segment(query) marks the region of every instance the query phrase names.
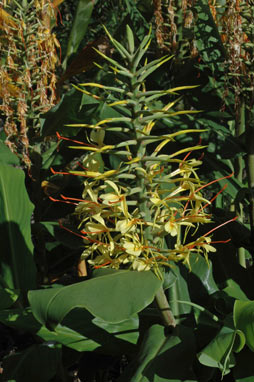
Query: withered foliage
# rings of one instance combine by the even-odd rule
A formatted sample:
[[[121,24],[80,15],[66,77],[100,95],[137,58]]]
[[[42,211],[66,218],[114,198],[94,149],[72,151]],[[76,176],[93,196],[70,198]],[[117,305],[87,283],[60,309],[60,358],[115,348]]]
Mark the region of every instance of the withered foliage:
[[[0,1],[0,48],[1,52],[0,73],[0,94],[1,102],[0,109],[4,118],[4,130],[7,136],[6,143],[12,151],[20,156],[24,164],[29,168],[31,164],[29,156],[29,135],[33,136],[37,134],[39,127],[39,118],[41,113],[45,113],[55,104],[56,98],[55,90],[56,84],[56,78],[55,71],[59,61],[57,50],[59,44],[54,33],[51,32],[51,21],[55,16],[55,11],[50,0],[32,0],[25,7],[13,1],[9,4],[5,1]]]

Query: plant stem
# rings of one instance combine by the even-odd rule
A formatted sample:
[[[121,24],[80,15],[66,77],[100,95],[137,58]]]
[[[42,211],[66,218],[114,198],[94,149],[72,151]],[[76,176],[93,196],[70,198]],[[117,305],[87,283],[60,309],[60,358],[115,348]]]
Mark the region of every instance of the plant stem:
[[[157,305],[158,308],[162,316],[163,322],[166,327],[176,327],[176,322],[172,312],[170,308],[169,304],[162,286],[161,286],[157,292],[155,297]]]
[[[239,110],[239,116],[238,120],[236,124],[236,136],[238,137],[244,133],[245,131],[245,102],[243,98],[242,98]],[[241,184],[243,180],[244,160],[240,155],[237,159],[237,172],[236,177]],[[245,249],[241,247],[242,248],[238,248],[238,256],[239,264],[245,268],[246,268],[246,264]],[[239,204],[240,211],[238,211],[239,215],[239,221],[243,223],[243,207],[242,203]]]

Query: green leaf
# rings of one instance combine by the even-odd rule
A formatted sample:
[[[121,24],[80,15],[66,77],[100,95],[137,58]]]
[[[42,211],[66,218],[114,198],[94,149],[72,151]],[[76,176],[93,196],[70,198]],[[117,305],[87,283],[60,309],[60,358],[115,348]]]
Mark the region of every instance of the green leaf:
[[[18,352],[14,354],[8,356],[3,359],[3,374],[2,376],[4,381],[8,380],[13,379],[17,382],[29,382],[27,381],[45,382],[50,381],[52,377],[56,374],[58,368],[61,362],[61,348],[53,345],[41,344],[43,345],[32,345],[27,349],[22,352]]]
[[[1,282],[5,284],[4,286],[13,289],[27,290],[35,288],[36,282],[36,270],[33,258],[33,246],[31,238],[31,229],[30,224],[33,206],[28,197],[24,182],[24,174],[22,170],[0,163],[0,236],[2,239],[0,260],[1,258],[1,269],[0,274],[1,278]]]
[[[233,350],[238,351],[242,349],[245,343],[245,338],[242,332],[231,328],[226,326],[224,326],[213,340],[199,353],[198,358],[200,363],[209,367],[213,367],[221,369],[223,375],[229,373],[231,368],[235,366],[235,359],[233,354]]]
[[[129,50],[131,54],[133,54],[135,49],[134,36],[132,31],[130,27],[128,26],[130,25],[126,25],[126,30],[128,45]]]
[[[192,311],[192,307],[190,305],[182,304],[177,302],[178,300],[183,301],[191,301],[188,289],[188,285],[186,281],[187,274],[189,271],[183,266],[177,266],[172,269],[177,278],[174,284],[168,289],[167,294],[168,292],[169,303],[174,316],[179,321],[182,316],[184,320],[188,314]]]
[[[207,295],[211,295],[219,290],[214,280],[213,275],[213,267],[211,261],[207,262],[203,257],[197,254],[192,254],[190,257],[190,267],[191,271],[188,275],[187,281],[190,286],[192,296],[195,294],[199,296],[209,294]]]
[[[158,325],[152,325],[146,333],[139,352],[135,358],[126,369],[126,370],[120,378],[118,382],[123,382],[127,381],[132,382],[178,382],[182,381],[189,382],[196,380],[192,367],[195,357],[195,344],[193,332],[190,328],[181,326],[176,329],[169,336],[165,331],[165,327]]]
[[[57,325],[54,332],[47,330],[44,326],[37,334],[47,341],[52,340],[59,342],[77,351],[92,351],[100,347],[102,348],[104,353],[118,355],[120,351],[124,354],[135,351],[135,345],[137,342],[139,334],[138,328],[139,320],[137,315],[133,316],[132,318],[117,324],[112,324],[98,318],[94,318],[87,310],[78,308],[80,309],[75,309],[68,314],[63,321],[62,325]]]
[[[236,299],[248,301],[248,299],[247,297],[241,288],[241,285],[237,283],[232,279],[228,279],[226,282],[227,285],[223,290],[227,295]]]
[[[254,301],[246,301],[236,300],[234,306],[234,310],[233,314],[234,319],[235,327],[243,332],[246,338],[246,343],[250,350],[254,351],[254,322],[253,318],[254,314]]]
[[[197,19],[195,25],[195,39],[199,53],[201,56],[203,61],[210,66],[212,70],[215,68],[218,70],[219,63],[225,59],[226,55],[225,49],[222,43],[220,35],[217,27],[214,20],[209,6],[206,0],[199,0],[195,2],[194,10],[196,11]]]
[[[119,350],[124,354],[134,353],[139,334],[138,325],[139,327],[139,319],[137,315],[121,323],[113,324],[94,317],[86,310],[81,308],[72,310],[64,319],[61,324],[56,325],[54,332],[41,325],[34,317],[30,308],[25,309],[20,309],[4,310],[0,311],[0,322],[14,329],[31,333],[39,337],[45,341],[53,341],[61,344],[79,352],[88,351],[93,351],[100,347],[104,353],[119,355]]]
[[[5,142],[0,141],[0,162],[2,162],[6,164],[19,165],[20,162],[17,156],[13,153],[11,151],[4,143]]]
[[[153,301],[155,295],[162,282],[151,272],[117,271],[108,274],[102,270],[101,276],[89,280],[64,287],[54,289],[30,291],[28,295],[29,300],[33,313],[38,321],[45,325],[49,323],[60,323],[71,310],[77,307],[82,307],[86,309],[95,316],[111,323],[115,323],[124,321],[143,309]]]
[[[9,308],[18,298],[19,296],[19,294],[17,290],[13,290],[6,288],[4,289],[0,289],[0,310]]]
[[[86,33],[90,20],[93,9],[94,4],[94,0],[79,0],[76,10],[76,12],[69,38],[67,47],[67,51],[63,66],[66,66],[67,61],[71,54],[76,53],[81,42]]]
[[[111,36],[111,35],[105,26],[104,27],[104,28],[111,42],[115,47],[118,51],[123,59],[128,59],[129,61],[131,57],[129,53],[122,44],[121,44]]]
[[[91,123],[91,116],[94,116],[94,113],[98,106],[98,102],[94,101],[92,104],[84,105],[82,104],[83,94],[75,89],[72,89],[64,95],[59,103],[43,116],[44,120],[42,126],[41,133],[43,137],[48,136],[55,135],[58,131],[61,135],[69,137],[76,136],[81,127],[66,127],[65,124],[78,123]]]

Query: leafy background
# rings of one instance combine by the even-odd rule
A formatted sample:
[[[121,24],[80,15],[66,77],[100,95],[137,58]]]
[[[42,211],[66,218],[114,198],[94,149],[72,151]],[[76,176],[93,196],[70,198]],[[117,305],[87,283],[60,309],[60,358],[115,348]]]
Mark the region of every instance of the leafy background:
[[[254,338],[252,317],[254,308],[253,282],[253,162],[253,8],[250,1],[184,1],[116,0],[102,1],[54,1],[62,15],[57,24],[52,20],[51,33],[55,33],[61,47],[62,59],[56,70],[58,82],[56,87],[57,101],[47,112],[39,114],[40,130],[30,133],[29,155],[32,165],[29,170],[22,159],[22,151],[16,156],[5,146],[6,133],[1,129],[0,160],[0,229],[2,242],[0,278],[0,304],[2,381],[74,381],[73,372],[83,381],[123,381],[136,382],[189,381],[216,382],[223,376],[225,381],[250,382],[254,377],[253,362]],[[213,240],[231,239],[230,243],[217,245],[217,252],[210,256],[208,266],[204,259],[191,259],[191,272],[182,264],[165,273],[163,286],[178,325],[171,333],[161,323],[153,298],[161,283],[152,272],[137,273],[122,271],[117,272],[85,270],[80,258],[83,243],[81,238],[59,227],[59,221],[76,233],[77,223],[72,215],[74,205],[54,202],[48,197],[59,199],[60,194],[79,198],[82,191],[82,180],[68,175],[52,174],[51,169],[65,171],[76,169],[81,158],[77,152],[68,148],[69,143],[59,143],[55,134],[83,141],[86,133],[82,128],[67,127],[66,124],[93,123],[112,116],[112,112],[104,103],[80,92],[73,86],[83,82],[101,82],[111,84],[112,79],[107,72],[94,67],[93,62],[97,61],[105,68],[92,47],[98,47],[111,56],[116,54],[105,36],[102,23],[118,41],[124,42],[126,23],[134,30],[136,43],[140,43],[152,25],[152,41],[148,53],[149,61],[165,54],[174,54],[173,58],[150,76],[146,84],[148,90],[172,88],[176,86],[199,85],[194,89],[184,91],[176,110],[199,110],[199,114],[179,115],[163,121],[161,132],[172,132],[187,128],[206,129],[201,135],[202,143],[208,147],[204,152],[201,176],[206,183],[233,173],[232,177],[211,185],[206,192],[210,200],[227,184],[211,206],[214,221],[210,229],[238,215],[238,220],[214,232]],[[170,147],[171,151],[198,144],[194,133],[192,137],[181,135]],[[109,168],[117,167],[117,158],[111,157],[102,164]],[[6,113],[1,109],[2,127],[6,120]],[[12,12],[16,5],[10,1],[8,12]],[[21,7],[26,8],[28,2],[24,1]],[[5,39],[2,28],[0,38]]]

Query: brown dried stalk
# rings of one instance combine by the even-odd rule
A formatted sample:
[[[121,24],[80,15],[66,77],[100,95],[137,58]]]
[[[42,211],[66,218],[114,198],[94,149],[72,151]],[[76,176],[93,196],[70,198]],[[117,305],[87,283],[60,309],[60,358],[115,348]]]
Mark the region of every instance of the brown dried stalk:
[[[49,110],[56,103],[56,97],[55,93],[56,81],[55,69],[59,62],[56,48],[60,46],[55,36],[51,31],[49,27],[50,18],[55,17],[55,13],[50,0],[34,0],[26,7],[10,7],[4,2],[0,0],[0,26],[2,30],[0,38],[0,48],[2,52],[2,64],[0,67],[0,95],[2,102],[0,109],[5,118],[4,129],[7,137],[6,143],[14,153],[20,155],[22,160],[29,169],[31,165],[29,155],[29,140],[28,135],[35,136],[38,130],[40,114]],[[6,4],[6,10],[2,9]]]

